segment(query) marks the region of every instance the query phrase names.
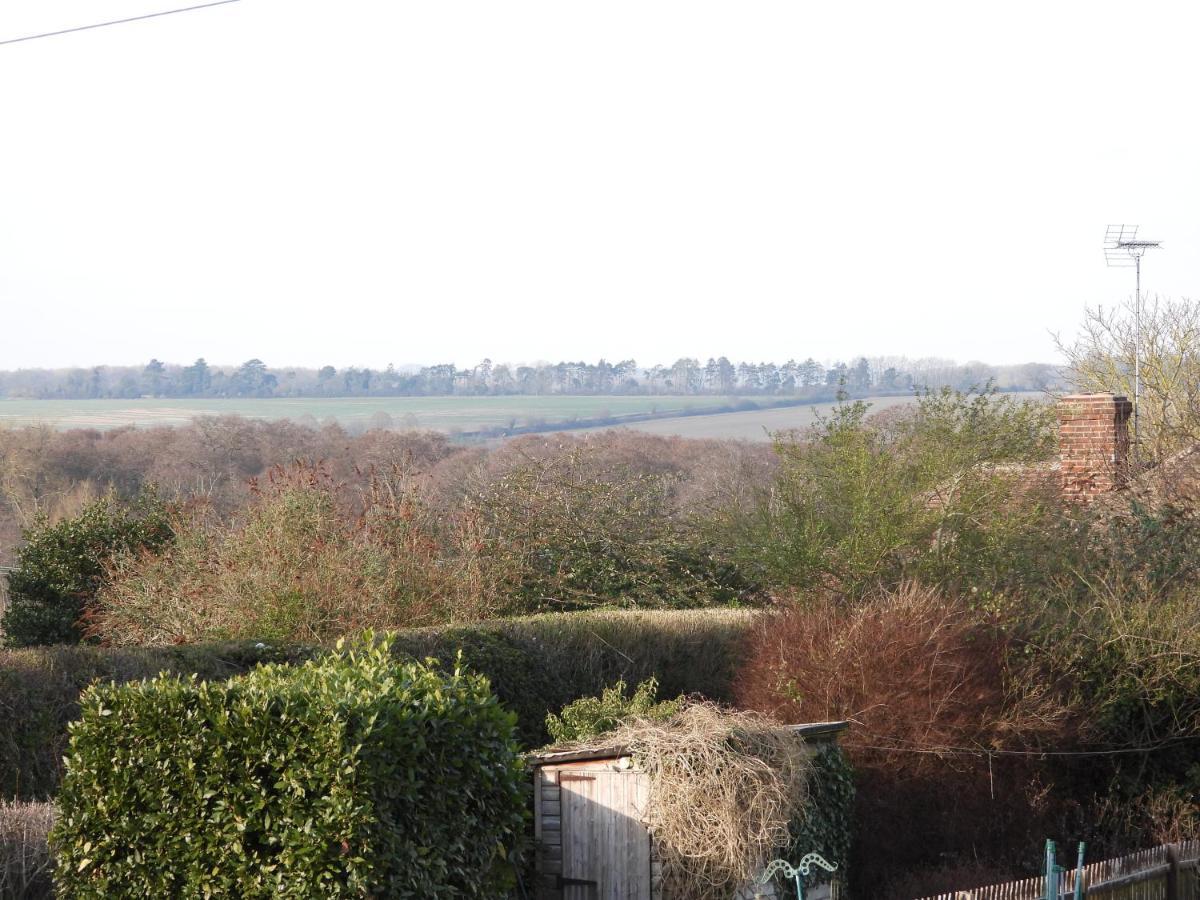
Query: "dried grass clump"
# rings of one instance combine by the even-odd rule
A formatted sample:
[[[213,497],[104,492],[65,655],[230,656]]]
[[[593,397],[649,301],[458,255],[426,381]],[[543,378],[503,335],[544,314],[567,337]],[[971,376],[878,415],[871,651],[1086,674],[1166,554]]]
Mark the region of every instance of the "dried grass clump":
[[[52,860],[48,845],[48,834],[54,819],[54,806],[49,803],[23,803],[0,800],[0,898],[24,898],[28,900],[53,896],[51,881]]]
[[[725,900],[756,876],[774,852],[788,844],[789,824],[803,810],[811,764],[802,741],[795,734],[759,714],[728,711],[709,703],[694,703],[667,721],[633,719],[605,738],[626,747],[649,777],[649,796],[645,817],[663,863],[664,889],[668,897],[692,900]]]

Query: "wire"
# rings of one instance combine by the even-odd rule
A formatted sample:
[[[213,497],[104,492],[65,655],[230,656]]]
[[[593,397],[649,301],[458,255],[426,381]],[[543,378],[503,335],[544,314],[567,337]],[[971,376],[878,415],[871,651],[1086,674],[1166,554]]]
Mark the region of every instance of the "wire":
[[[215,0],[207,3],[126,18],[70,28],[44,33],[30,35],[12,39],[0,40],[0,45],[12,44],[65,34],[160,17],[237,2],[240,0]]]
[[[890,752],[924,754],[942,756],[964,756],[985,757],[1002,756],[1041,757],[1099,757],[1152,752],[1200,737],[1196,735],[1185,735],[1148,745],[1086,751],[1016,750],[957,747],[948,746],[940,747],[862,745],[864,749],[882,752]]]

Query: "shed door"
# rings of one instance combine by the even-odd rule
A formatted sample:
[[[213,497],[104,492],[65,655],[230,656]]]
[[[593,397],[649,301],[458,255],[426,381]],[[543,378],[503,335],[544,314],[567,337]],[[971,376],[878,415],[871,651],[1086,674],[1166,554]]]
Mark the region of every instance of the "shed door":
[[[651,885],[650,838],[640,816],[646,805],[647,780],[641,773],[593,770],[585,773],[560,772],[564,889],[563,900],[650,900]],[[597,884],[571,884],[570,880]]]

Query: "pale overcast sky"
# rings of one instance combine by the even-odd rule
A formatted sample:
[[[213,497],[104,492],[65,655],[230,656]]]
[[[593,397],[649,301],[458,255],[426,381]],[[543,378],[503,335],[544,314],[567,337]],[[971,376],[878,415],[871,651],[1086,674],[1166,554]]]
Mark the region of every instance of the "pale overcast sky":
[[[1146,262],[1147,290],[1200,297],[1200,167],[1196,48],[1200,25],[1196,3],[732,2],[434,0],[399,2],[244,0],[224,6],[0,48],[0,368],[163,360],[319,365],[636,358],[643,365],[687,355],[759,360],[884,354],[931,355],[1002,363],[1056,358],[1048,330],[1074,331],[1084,305],[1132,295],[1133,271],[1105,269],[1100,244],[1108,221],[1133,221],[1166,246]],[[1,0],[0,39],[170,8],[170,0]]]

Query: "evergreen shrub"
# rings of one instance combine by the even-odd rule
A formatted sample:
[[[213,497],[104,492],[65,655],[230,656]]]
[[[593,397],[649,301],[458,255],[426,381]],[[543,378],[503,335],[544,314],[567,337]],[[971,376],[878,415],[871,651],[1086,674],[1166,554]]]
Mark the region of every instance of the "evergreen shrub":
[[[153,493],[144,493],[132,503],[122,504],[111,494],[90,504],[76,516],[53,524],[42,518],[23,532],[23,546],[18,550],[16,567],[7,576],[8,604],[0,618],[0,636],[8,646],[17,647],[80,642],[86,630],[84,620],[107,576],[107,567],[115,556],[163,547],[173,537],[166,507]]]
[[[182,675],[195,675],[204,680],[218,680],[241,674],[264,662],[300,662],[314,654],[309,648],[268,646],[249,642],[159,648],[109,648],[87,645],[61,645],[13,650],[0,649],[0,799],[43,800],[54,796],[61,780],[69,723],[80,717],[79,695],[93,682],[122,683],[148,678],[164,671]]]
[[[465,898],[501,896],[524,821],[523,767],[515,739],[515,717],[502,709],[483,677],[395,659],[388,642],[368,638],[364,644],[337,650],[297,667],[267,665],[220,683],[166,676],[127,685],[96,684],[81,696],[82,720],[72,725],[66,775],[58,799],[60,816],[52,835],[60,895],[71,898],[188,896]]]
[[[632,696],[626,696],[627,687],[623,679],[603,690],[599,697],[583,697],[565,706],[560,713],[547,715],[546,727],[553,742],[557,744],[586,740],[617,729],[626,720],[631,718],[652,719],[668,719],[681,710],[684,698],[680,697],[673,700],[657,701],[658,681],[652,677],[638,685]]]

